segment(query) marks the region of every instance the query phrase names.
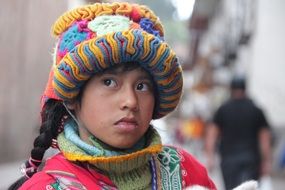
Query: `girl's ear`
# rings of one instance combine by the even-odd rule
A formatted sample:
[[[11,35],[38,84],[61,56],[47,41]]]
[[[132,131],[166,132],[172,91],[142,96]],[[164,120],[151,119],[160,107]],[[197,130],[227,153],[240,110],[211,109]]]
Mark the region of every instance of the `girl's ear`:
[[[70,110],[74,110],[75,111],[78,107],[78,102],[76,101],[72,102],[64,102],[65,106]]]

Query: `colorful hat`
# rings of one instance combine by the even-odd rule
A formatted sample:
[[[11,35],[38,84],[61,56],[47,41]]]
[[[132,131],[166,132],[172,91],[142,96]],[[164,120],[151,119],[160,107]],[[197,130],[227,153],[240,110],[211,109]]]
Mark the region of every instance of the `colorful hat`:
[[[160,118],[164,116],[175,109],[181,96],[183,83],[182,76],[182,69],[173,50],[164,41],[164,34],[163,27],[158,18],[152,11],[145,6],[135,4],[119,3],[106,4],[97,3],[95,4],[83,6],[65,13],[56,21],[52,29],[53,34],[59,38],[55,49],[54,58],[54,63],[51,70],[48,83],[42,98],[42,106],[49,99],[53,99],[65,101],[70,101],[75,99],[79,93],[82,86],[90,77],[114,65],[129,62],[133,62],[137,63],[152,75],[156,87],[157,93],[156,105],[153,117],[155,119]]]

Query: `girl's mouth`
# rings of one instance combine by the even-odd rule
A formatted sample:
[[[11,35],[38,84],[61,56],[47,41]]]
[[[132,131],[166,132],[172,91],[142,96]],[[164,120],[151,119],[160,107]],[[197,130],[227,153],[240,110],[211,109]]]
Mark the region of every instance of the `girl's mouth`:
[[[138,126],[138,124],[134,118],[129,118],[125,117],[121,119],[115,123],[115,126],[121,130],[125,132],[129,132],[135,130]]]

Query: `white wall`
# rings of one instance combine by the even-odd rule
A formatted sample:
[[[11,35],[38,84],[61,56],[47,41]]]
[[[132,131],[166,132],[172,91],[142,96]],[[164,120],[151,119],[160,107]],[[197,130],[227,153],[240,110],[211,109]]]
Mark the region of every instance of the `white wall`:
[[[285,54],[285,0],[259,0],[257,4],[257,22],[256,29],[252,45],[252,53],[251,62],[249,66],[249,77],[250,93],[254,96],[257,101],[265,110],[271,123],[275,127],[285,127]]]

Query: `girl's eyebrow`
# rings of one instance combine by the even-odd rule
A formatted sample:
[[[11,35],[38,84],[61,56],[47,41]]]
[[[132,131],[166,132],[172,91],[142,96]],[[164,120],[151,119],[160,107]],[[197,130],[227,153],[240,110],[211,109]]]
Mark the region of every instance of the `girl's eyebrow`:
[[[147,75],[142,75],[137,78],[140,80],[147,80],[151,81],[151,78]]]
[[[114,70],[107,70],[101,74],[115,74],[113,75],[118,74],[122,72],[120,72],[116,69]]]
[[[106,71],[101,75],[103,75],[107,74],[114,75],[122,74],[129,71],[110,70]],[[140,73],[140,77],[139,75],[138,80],[147,80],[151,81],[151,79],[149,75],[145,73],[141,74]]]
[[[114,75],[126,73],[132,71],[130,70],[123,70],[119,68],[117,69],[115,69],[107,70],[101,74],[112,74]],[[149,75],[146,73],[141,73],[139,77],[139,79],[149,79],[149,80],[151,79]]]

